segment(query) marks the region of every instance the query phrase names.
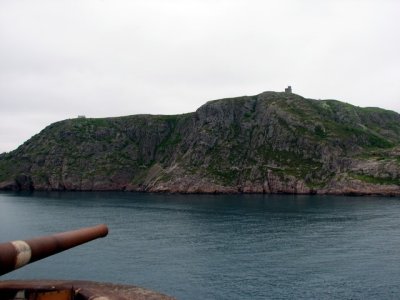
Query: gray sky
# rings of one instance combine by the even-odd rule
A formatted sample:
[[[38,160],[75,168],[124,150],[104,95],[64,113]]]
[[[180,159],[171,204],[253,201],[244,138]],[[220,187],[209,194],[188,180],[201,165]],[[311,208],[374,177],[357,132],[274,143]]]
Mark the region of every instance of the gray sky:
[[[226,97],[257,94],[266,90],[281,91],[288,85],[292,85],[295,93],[314,99],[336,99],[360,106],[376,106],[400,112],[400,0],[380,0],[318,0],[139,0],[37,0],[33,1],[5,0],[0,2],[0,152],[11,151],[52,122],[83,115],[97,117],[129,115],[142,113],[161,114],[175,114],[193,111],[207,101]]]

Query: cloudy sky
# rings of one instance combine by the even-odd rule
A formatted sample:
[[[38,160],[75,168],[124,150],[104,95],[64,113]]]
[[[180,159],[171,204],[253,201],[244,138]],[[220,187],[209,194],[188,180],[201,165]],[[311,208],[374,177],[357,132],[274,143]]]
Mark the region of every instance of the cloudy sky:
[[[300,0],[56,0],[37,0],[33,1],[5,0],[0,3],[0,152],[11,151],[52,122],[83,115],[90,117],[118,116],[144,113],[159,114],[175,114],[193,111],[208,100],[234,96],[251,95],[269,90],[280,91],[292,84],[294,92],[308,98],[323,99],[337,99],[360,106],[376,106],[400,112],[400,1],[396,0]]]

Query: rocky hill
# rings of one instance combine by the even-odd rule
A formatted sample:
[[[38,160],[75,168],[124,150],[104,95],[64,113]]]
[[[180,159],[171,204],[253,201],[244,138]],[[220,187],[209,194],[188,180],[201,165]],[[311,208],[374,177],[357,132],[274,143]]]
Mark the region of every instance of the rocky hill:
[[[313,100],[289,93],[265,92],[257,95],[211,101],[200,107],[196,112],[180,115],[136,115],[123,117],[95,119],[84,118],[70,119],[52,124],[26,142],[13,152],[0,154],[0,189],[27,190],[115,190],[196,193],[278,193],[367,194],[400,195],[400,114],[377,108],[362,108],[333,100]]]

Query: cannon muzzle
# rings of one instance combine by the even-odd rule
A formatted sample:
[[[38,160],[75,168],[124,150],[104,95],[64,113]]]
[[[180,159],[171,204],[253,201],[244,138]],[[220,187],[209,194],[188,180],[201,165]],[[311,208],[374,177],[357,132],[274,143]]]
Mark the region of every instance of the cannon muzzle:
[[[108,235],[108,229],[106,225],[96,225],[98,226],[88,227],[80,229],[32,239],[24,241],[21,240],[4,243],[0,243],[0,275],[8,273],[25,265],[60,252],[101,237]]]

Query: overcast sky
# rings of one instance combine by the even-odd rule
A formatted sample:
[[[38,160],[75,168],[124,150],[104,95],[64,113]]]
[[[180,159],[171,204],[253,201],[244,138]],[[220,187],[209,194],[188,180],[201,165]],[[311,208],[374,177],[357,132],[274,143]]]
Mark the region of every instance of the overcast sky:
[[[292,85],[294,92],[305,97],[319,99],[336,99],[360,106],[376,106],[400,112],[400,0],[323,0],[263,0],[76,0],[37,0],[33,1],[5,0],[0,3],[0,152],[11,151],[52,122],[83,115],[90,117],[120,116],[144,113],[159,114],[174,114],[194,111],[208,100],[245,95],[253,95],[265,91],[283,91],[287,85]]]

